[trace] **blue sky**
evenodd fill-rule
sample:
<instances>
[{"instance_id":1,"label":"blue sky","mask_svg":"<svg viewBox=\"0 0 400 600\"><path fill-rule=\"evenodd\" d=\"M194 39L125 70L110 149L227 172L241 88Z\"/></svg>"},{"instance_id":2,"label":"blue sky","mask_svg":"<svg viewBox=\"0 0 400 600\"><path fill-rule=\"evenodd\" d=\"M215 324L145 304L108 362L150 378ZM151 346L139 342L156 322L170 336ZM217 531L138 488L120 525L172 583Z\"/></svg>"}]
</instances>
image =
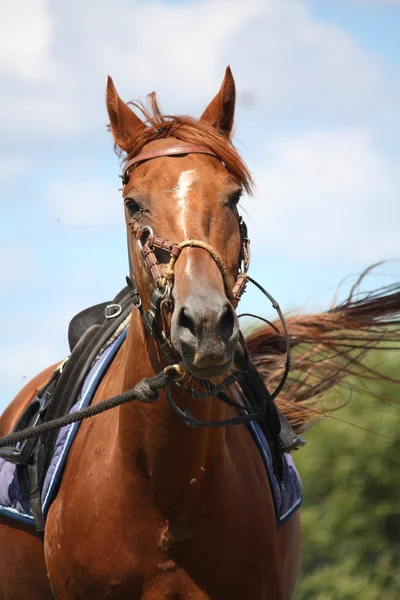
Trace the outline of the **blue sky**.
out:
<instances>
[{"instance_id":1,"label":"blue sky","mask_svg":"<svg viewBox=\"0 0 400 600\"><path fill-rule=\"evenodd\" d=\"M257 189L254 198L243 200L252 241L252 272L279 301L284 310L323 310L330 304L340 280L379 260L400 257L399 231L400 87L400 2L317 0L198 0L173 2L129 0L98 1L95 9L77 0L17 0L4 6L0 26L0 188L0 290L4 300L0 317L0 410L31 376L67 354L67 324L76 311L113 297L124 284L127 264L117 162L107 130L104 98L106 75L111 74L121 96L128 101L156 89L165 112L199 115L219 88L226 65L231 64L238 90L235 142L254 173ZM242 308L271 316L273 312L256 293L248 292ZM400 276L398 263L392 263L379 272ZM371 277L371 286L379 285L386 279L378 275Z\"/></svg>"},{"instance_id":2,"label":"blue sky","mask_svg":"<svg viewBox=\"0 0 400 600\"><path fill-rule=\"evenodd\" d=\"M310 0L309 6L314 17L322 22L327 22L346 31L368 51L382 58L388 67L398 68L400 63L400 45L398 41L400 25L400 9L399 2L366 2L355 0Z\"/></svg>"}]
</instances>

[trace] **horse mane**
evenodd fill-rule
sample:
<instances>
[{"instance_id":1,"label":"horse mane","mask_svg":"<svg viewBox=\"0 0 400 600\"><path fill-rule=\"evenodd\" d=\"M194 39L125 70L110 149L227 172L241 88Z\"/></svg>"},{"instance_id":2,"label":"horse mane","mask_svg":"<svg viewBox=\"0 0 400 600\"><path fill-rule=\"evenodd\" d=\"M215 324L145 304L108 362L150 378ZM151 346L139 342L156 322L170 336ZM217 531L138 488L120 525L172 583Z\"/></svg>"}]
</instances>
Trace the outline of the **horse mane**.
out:
<instances>
[{"instance_id":1,"label":"horse mane","mask_svg":"<svg viewBox=\"0 0 400 600\"><path fill-rule=\"evenodd\" d=\"M360 293L360 286L371 267L362 273L345 301L321 314L301 314L288 316L286 320L292 349L292 368L287 381L277 400L278 405L294 428L301 431L325 416L332 416L332 412L349 402L353 390L382 399L367 383L379 381L384 382L400 383L400 378L394 379L384 374L381 367L371 366L371 361L366 361L366 355L371 349L400 352L400 284L386 286L372 292ZM271 328L262 325L250 333L246 340L251 357L269 389L274 389L279 382L285 366L286 352L285 339ZM331 389L338 392L335 396L330 395L327 402L320 402ZM361 378L367 384L362 385Z\"/></svg>"},{"instance_id":2,"label":"horse mane","mask_svg":"<svg viewBox=\"0 0 400 600\"><path fill-rule=\"evenodd\" d=\"M138 155L146 144L159 139L173 137L189 144L205 145L216 154L239 184L245 189L247 193L251 194L254 184L249 170L230 140L225 134L204 120L188 116L172 116L162 114L157 101L156 93L154 92L147 96L145 103L136 101L128 103L138 110L144 118L145 127L133 132L128 144L130 149L128 155L123 158L127 161ZM121 155L121 151L115 147L117 153Z\"/></svg>"}]
</instances>

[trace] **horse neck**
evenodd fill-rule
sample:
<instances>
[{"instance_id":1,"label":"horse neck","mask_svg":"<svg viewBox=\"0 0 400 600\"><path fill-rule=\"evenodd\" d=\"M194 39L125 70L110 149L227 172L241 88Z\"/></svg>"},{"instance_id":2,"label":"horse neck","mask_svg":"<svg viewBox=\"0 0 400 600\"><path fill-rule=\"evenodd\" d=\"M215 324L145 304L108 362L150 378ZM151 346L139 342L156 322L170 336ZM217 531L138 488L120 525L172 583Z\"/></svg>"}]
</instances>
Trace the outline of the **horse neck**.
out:
<instances>
[{"instance_id":1,"label":"horse neck","mask_svg":"<svg viewBox=\"0 0 400 600\"><path fill-rule=\"evenodd\" d=\"M149 405L135 402L119 407L118 442L122 462L128 462L132 467L132 459L158 497L167 505L185 496L187 503L187 496L193 488L194 499L198 485L188 486L188 481L199 484L214 463L218 463L219 478L223 477L224 464L228 458L228 451L225 428L212 429L199 427L193 429L188 427L169 405L165 393L161 390L158 399ZM124 347L123 391L130 389L144 377L152 377L166 366L167 362L161 357L153 338L145 332L138 311L134 309ZM173 396L178 405L187 408L202 420L221 420L228 417L226 408L223 403L211 398L201 402L196 400L173 384Z\"/></svg>"}]
</instances>

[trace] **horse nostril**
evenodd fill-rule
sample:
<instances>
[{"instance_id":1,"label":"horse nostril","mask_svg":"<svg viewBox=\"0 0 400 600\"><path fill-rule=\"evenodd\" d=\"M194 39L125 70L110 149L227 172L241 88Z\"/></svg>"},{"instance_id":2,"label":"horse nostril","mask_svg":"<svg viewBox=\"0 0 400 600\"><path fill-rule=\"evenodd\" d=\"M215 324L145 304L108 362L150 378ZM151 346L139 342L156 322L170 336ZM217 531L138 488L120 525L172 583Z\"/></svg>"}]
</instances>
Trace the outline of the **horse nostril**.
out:
<instances>
[{"instance_id":1,"label":"horse nostril","mask_svg":"<svg viewBox=\"0 0 400 600\"><path fill-rule=\"evenodd\" d=\"M181 329L185 329L189 331L192 336L195 337L196 335L196 329L195 324L187 309L183 307L180 312L178 323L178 324Z\"/></svg>"},{"instance_id":2,"label":"horse nostril","mask_svg":"<svg viewBox=\"0 0 400 600\"><path fill-rule=\"evenodd\" d=\"M234 319L233 310L230 304L227 304L225 308L225 312L222 317L220 321L220 327L221 339L226 346L231 339L234 331L235 322Z\"/></svg>"},{"instance_id":3,"label":"horse nostril","mask_svg":"<svg viewBox=\"0 0 400 600\"><path fill-rule=\"evenodd\" d=\"M171 339L174 346L188 366L192 365L193 369L202 369L223 367L227 368L232 364L233 354L238 341L239 331L236 314L231 304L221 295L212 292L206 297L201 294L187 298L185 304L179 308L173 317L171 332Z\"/></svg>"}]
</instances>

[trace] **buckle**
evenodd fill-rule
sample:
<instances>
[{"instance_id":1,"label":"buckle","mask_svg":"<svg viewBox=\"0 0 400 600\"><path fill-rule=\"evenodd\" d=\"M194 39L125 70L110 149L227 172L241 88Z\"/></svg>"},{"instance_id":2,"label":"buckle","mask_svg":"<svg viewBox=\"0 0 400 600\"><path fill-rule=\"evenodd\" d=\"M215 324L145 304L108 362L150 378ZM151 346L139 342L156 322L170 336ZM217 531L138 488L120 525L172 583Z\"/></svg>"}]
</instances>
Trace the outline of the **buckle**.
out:
<instances>
[{"instance_id":1,"label":"buckle","mask_svg":"<svg viewBox=\"0 0 400 600\"><path fill-rule=\"evenodd\" d=\"M183 380L187 372L186 366L185 368L182 362L178 364L170 365L166 366L163 371L166 376L170 374L175 373L175 377L172 379L176 382Z\"/></svg>"},{"instance_id":2,"label":"buckle","mask_svg":"<svg viewBox=\"0 0 400 600\"><path fill-rule=\"evenodd\" d=\"M111 304L106 306L105 311L105 318L108 319L112 319L118 317L122 312L122 306L119 304Z\"/></svg>"}]
</instances>

